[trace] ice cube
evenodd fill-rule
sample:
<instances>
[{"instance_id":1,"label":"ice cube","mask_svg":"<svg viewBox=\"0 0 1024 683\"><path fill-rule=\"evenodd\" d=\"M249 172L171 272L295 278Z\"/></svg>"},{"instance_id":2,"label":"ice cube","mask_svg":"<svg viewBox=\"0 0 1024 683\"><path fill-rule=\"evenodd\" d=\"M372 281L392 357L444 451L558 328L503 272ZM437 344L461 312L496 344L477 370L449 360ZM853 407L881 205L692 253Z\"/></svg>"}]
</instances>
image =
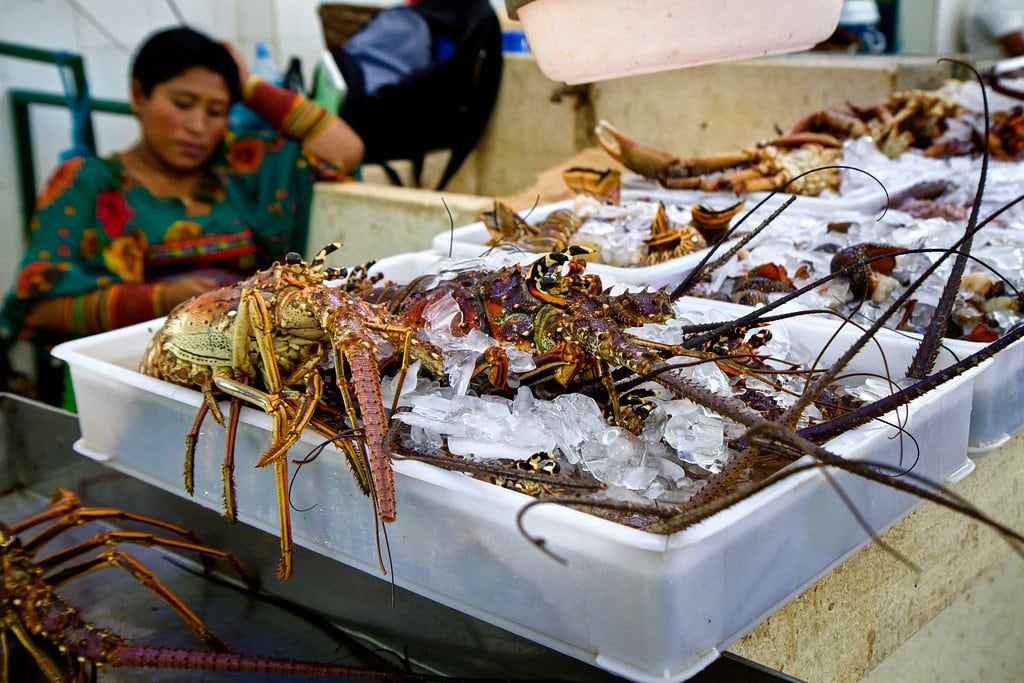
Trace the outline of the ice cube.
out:
<instances>
[{"instance_id":1,"label":"ice cube","mask_svg":"<svg viewBox=\"0 0 1024 683\"><path fill-rule=\"evenodd\" d=\"M694 464L706 470L714 471L715 465L723 458L725 450L724 421L720 416L687 400L676 400L668 403L656 410L664 410L668 417L664 427L664 441L675 450L680 461Z\"/></svg>"},{"instance_id":2,"label":"ice cube","mask_svg":"<svg viewBox=\"0 0 1024 683\"><path fill-rule=\"evenodd\" d=\"M642 447L638 439L627 430L617 427L609 427L599 437L583 443L581 450L581 455L589 471L598 479L613 485L622 486L635 490L643 489L652 482L657 474L657 468L646 464Z\"/></svg>"}]
</instances>

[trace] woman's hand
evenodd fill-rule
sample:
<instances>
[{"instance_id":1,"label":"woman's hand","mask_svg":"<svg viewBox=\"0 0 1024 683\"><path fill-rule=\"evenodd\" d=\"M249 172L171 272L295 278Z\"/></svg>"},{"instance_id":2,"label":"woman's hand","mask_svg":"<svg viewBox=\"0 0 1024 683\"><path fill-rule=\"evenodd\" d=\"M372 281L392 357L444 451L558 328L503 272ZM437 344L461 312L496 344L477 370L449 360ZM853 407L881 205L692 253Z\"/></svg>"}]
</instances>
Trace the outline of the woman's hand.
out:
<instances>
[{"instance_id":1,"label":"woman's hand","mask_svg":"<svg viewBox=\"0 0 1024 683\"><path fill-rule=\"evenodd\" d=\"M160 294L162 311L171 311L175 306L196 296L217 289L220 285L215 279L205 276L185 276L168 282L163 285Z\"/></svg>"}]
</instances>

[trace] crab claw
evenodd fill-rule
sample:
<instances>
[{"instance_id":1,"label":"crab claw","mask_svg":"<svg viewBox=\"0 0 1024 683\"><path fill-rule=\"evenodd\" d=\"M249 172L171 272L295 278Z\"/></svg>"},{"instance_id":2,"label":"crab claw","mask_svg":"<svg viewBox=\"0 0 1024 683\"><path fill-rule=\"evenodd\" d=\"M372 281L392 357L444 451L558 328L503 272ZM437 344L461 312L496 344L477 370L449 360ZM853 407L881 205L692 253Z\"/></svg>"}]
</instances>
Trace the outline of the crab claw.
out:
<instances>
[{"instance_id":1,"label":"crab claw","mask_svg":"<svg viewBox=\"0 0 1024 683\"><path fill-rule=\"evenodd\" d=\"M681 164L680 158L666 151L637 141L618 130L605 120L601 120L595 128L595 133L602 148L611 156L632 171L644 176L659 179L667 177L674 168Z\"/></svg>"}]
</instances>

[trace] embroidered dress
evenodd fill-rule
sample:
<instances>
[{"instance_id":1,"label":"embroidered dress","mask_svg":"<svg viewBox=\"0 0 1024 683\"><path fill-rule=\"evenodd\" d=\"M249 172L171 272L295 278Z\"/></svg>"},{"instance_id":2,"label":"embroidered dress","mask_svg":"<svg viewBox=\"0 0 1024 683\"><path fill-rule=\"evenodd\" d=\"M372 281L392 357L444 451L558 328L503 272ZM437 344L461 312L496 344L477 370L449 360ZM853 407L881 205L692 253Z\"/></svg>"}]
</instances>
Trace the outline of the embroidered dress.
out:
<instances>
[{"instance_id":1,"label":"embroidered dress","mask_svg":"<svg viewBox=\"0 0 1024 683\"><path fill-rule=\"evenodd\" d=\"M31 225L30 240L0 315L0 334L9 339L20 332L26 314L39 299L80 295L116 284L153 283L185 273L219 274L225 284L245 277L291 250L304 251L314 181L338 176L332 169L320 167L302 153L300 145L268 132L243 136L229 134L219 153L213 158L193 200L209 206L209 211L189 213L189 206L179 198L156 197L130 176L118 156L73 158L59 167L38 199Z\"/></svg>"}]
</instances>

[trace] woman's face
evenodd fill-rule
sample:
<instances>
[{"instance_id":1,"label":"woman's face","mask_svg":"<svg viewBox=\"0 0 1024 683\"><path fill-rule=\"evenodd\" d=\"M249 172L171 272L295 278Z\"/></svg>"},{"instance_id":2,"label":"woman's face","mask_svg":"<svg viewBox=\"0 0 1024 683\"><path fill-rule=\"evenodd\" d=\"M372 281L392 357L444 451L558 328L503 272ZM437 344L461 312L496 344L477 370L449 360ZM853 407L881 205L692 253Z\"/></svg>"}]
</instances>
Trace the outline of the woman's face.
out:
<instances>
[{"instance_id":1,"label":"woman's face","mask_svg":"<svg viewBox=\"0 0 1024 683\"><path fill-rule=\"evenodd\" d=\"M133 101L141 125L143 143L160 161L176 171L185 172L197 171L204 165L217 148L228 129L228 115L231 103L228 88L222 76L215 72L199 66L190 68L172 79L156 85L147 97L137 81L133 81L132 91Z\"/></svg>"}]
</instances>

